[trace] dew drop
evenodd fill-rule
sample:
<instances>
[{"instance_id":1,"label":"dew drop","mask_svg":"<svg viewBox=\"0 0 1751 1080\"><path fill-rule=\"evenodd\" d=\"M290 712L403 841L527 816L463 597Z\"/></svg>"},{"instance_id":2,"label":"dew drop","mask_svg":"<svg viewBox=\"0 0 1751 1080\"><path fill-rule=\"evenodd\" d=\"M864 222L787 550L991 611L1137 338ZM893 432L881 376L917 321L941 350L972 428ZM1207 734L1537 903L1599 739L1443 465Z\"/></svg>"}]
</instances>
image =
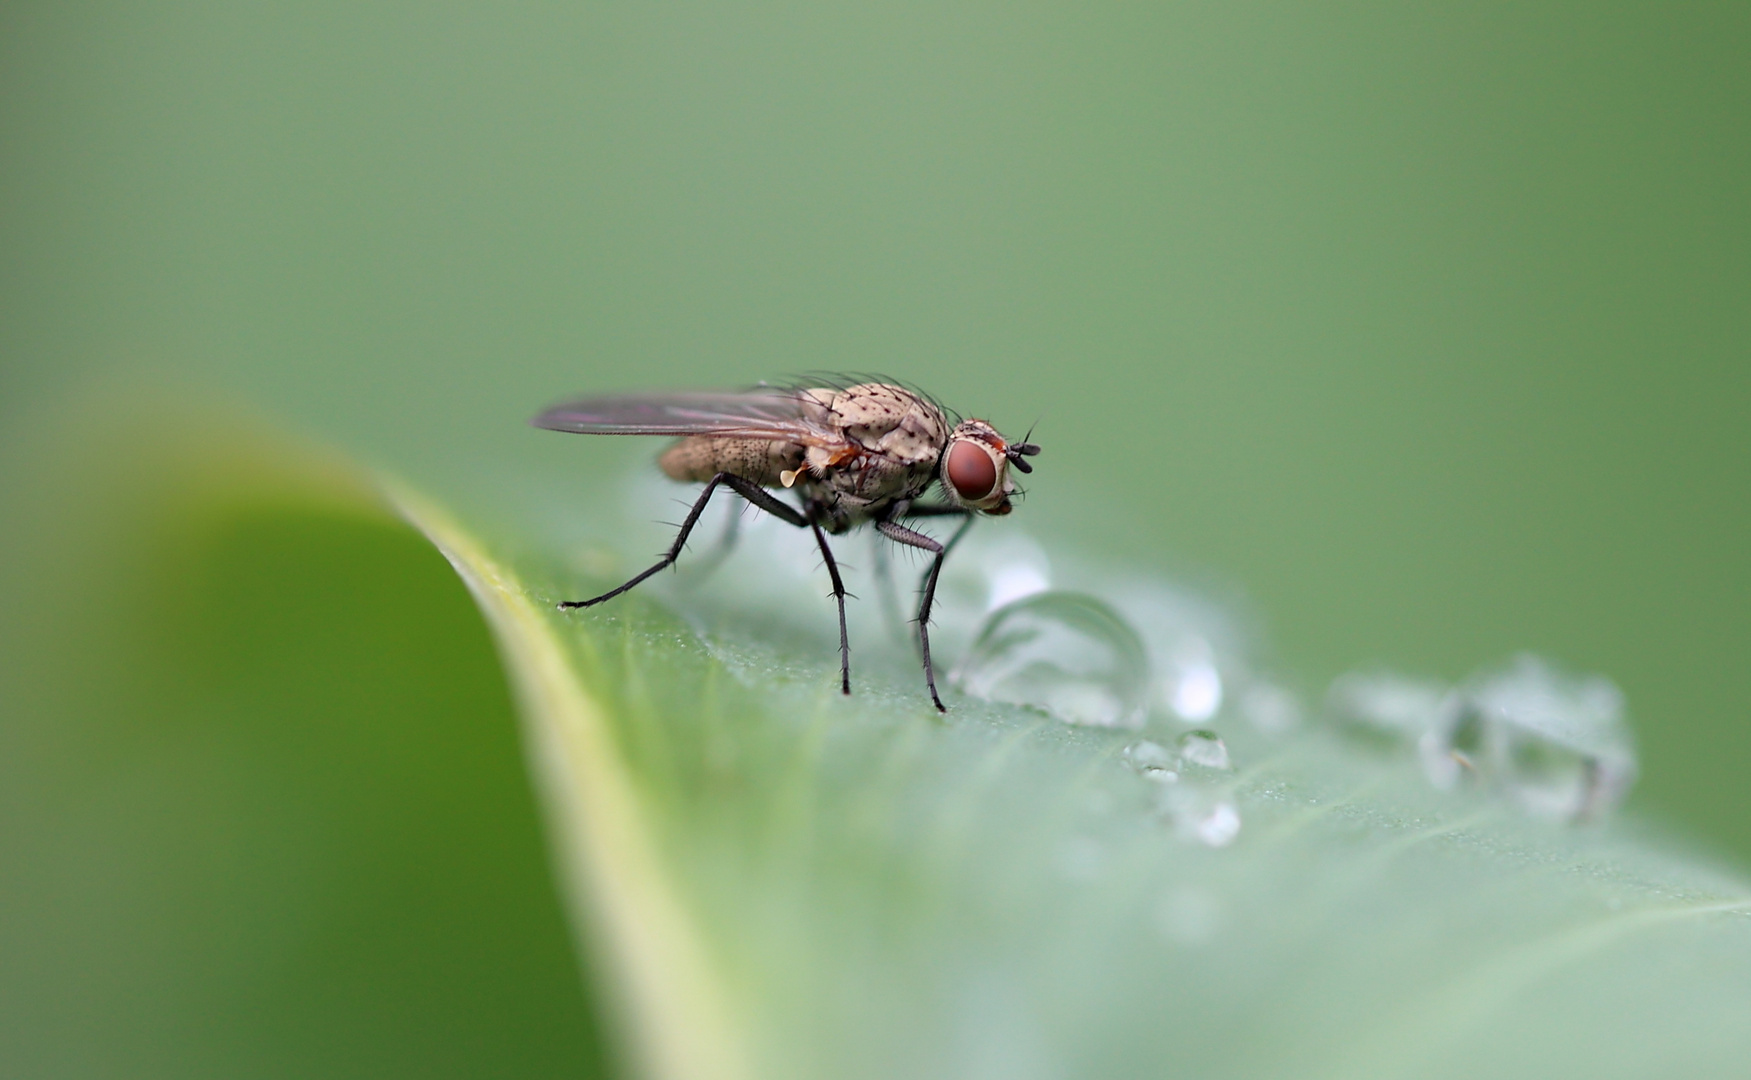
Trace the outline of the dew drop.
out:
<instances>
[{"instance_id":1,"label":"dew drop","mask_svg":"<svg viewBox=\"0 0 1751 1080\"><path fill-rule=\"evenodd\" d=\"M1171 821L1178 837L1214 848L1225 847L1234 841L1241 829L1241 819L1237 806L1225 791L1217 788L1193 784L1180 784L1163 790L1160 807Z\"/></svg>"},{"instance_id":2,"label":"dew drop","mask_svg":"<svg viewBox=\"0 0 1751 1080\"><path fill-rule=\"evenodd\" d=\"M1112 581L1108 592L1119 611L1138 629L1150 660L1153 704L1164 713L1186 724L1205 724L1220 711L1228 693L1227 678L1238 654L1238 637L1227 612L1218 605L1177 588L1149 580Z\"/></svg>"},{"instance_id":3,"label":"dew drop","mask_svg":"<svg viewBox=\"0 0 1751 1080\"><path fill-rule=\"evenodd\" d=\"M994 609L1028 596L1047 591L1050 583L1045 570L1037 566L1021 562L1004 564L992 570L989 577L988 608Z\"/></svg>"},{"instance_id":4,"label":"dew drop","mask_svg":"<svg viewBox=\"0 0 1751 1080\"><path fill-rule=\"evenodd\" d=\"M991 613L964 657L951 674L951 681L969 695L991 701L1030 706L1069 723L1126 728L1141 727L1146 715L1149 685L1147 657L1139 635L1108 604L1084 594L1050 591L1026 596Z\"/></svg>"},{"instance_id":5,"label":"dew drop","mask_svg":"<svg viewBox=\"0 0 1751 1080\"><path fill-rule=\"evenodd\" d=\"M1199 722L1207 720L1219 711L1223 698L1223 683L1213 659L1206 655L1195 655L1188 657L1177 657L1173 677L1162 680L1163 693L1169 709L1182 720L1188 722ZM1201 651L1207 653L1207 646Z\"/></svg>"},{"instance_id":6,"label":"dew drop","mask_svg":"<svg viewBox=\"0 0 1751 1080\"><path fill-rule=\"evenodd\" d=\"M1523 653L1504 669L1479 675L1449 697L1439 719L1419 743L1425 770L1436 785L1447 789L1469 779L1496 787L1526 811L1538 816L1579 821L1593 818L1617 805L1634 781L1638 767L1620 690L1604 677L1565 674L1537 657Z\"/></svg>"},{"instance_id":7,"label":"dew drop","mask_svg":"<svg viewBox=\"0 0 1751 1080\"><path fill-rule=\"evenodd\" d=\"M1191 832L1198 841L1210 847L1225 847L1238 836L1241 824L1237 808L1232 802L1222 801L1214 804L1203 814L1190 820Z\"/></svg>"},{"instance_id":8,"label":"dew drop","mask_svg":"<svg viewBox=\"0 0 1751 1080\"><path fill-rule=\"evenodd\" d=\"M1179 774L1175 771L1179 757L1158 743L1148 740L1141 740L1126 747L1121 755L1126 765L1147 778L1163 782L1176 782Z\"/></svg>"},{"instance_id":9,"label":"dew drop","mask_svg":"<svg viewBox=\"0 0 1751 1080\"><path fill-rule=\"evenodd\" d=\"M1207 769L1228 771L1232 768L1225 742L1212 731L1196 730L1181 735L1178 741L1178 759L1180 763Z\"/></svg>"},{"instance_id":10,"label":"dew drop","mask_svg":"<svg viewBox=\"0 0 1751 1080\"><path fill-rule=\"evenodd\" d=\"M1335 679L1326 696L1326 712L1350 736L1384 747L1400 747L1415 743L1436 726L1446 709L1451 688L1440 682L1417 679L1388 672L1352 672Z\"/></svg>"}]
</instances>

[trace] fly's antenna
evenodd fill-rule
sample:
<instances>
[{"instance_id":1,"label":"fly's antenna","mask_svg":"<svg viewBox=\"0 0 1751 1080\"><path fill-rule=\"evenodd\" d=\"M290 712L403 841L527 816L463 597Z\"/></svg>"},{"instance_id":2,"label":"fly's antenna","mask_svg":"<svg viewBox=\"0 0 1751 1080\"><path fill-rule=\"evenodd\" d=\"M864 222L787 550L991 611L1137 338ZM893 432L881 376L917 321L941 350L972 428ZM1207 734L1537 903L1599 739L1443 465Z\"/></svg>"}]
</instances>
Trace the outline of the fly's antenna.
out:
<instances>
[{"instance_id":1,"label":"fly's antenna","mask_svg":"<svg viewBox=\"0 0 1751 1080\"><path fill-rule=\"evenodd\" d=\"M1013 466L1024 474L1033 472L1032 466L1024 458L1038 455L1042 449L1037 445L1031 442L1031 435L1035 425L1031 425L1021 441L1007 444L1005 451L1005 455Z\"/></svg>"}]
</instances>

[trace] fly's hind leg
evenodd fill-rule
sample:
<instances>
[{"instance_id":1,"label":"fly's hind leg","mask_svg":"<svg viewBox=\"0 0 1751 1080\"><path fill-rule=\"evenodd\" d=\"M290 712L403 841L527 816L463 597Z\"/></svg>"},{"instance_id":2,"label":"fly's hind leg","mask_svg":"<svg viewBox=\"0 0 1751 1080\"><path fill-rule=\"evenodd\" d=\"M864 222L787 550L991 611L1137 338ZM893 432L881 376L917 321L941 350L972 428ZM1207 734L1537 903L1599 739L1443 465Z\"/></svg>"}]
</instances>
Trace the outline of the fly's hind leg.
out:
<instances>
[{"instance_id":1,"label":"fly's hind leg","mask_svg":"<svg viewBox=\"0 0 1751 1080\"><path fill-rule=\"evenodd\" d=\"M875 526L884 535L898 543L928 551L934 555L931 566L924 579L918 621L919 641L927 687L934 705L942 712L947 711L940 698L936 685L929 641L929 620L937 583L943 563L948 553L972 524L972 518L968 516L945 544L893 521L878 521Z\"/></svg>"},{"instance_id":2,"label":"fly's hind leg","mask_svg":"<svg viewBox=\"0 0 1751 1080\"><path fill-rule=\"evenodd\" d=\"M826 535L818 523L810 523L811 528L820 550L831 580L838 611L841 659L842 693L847 695L851 693L849 679L849 649L845 602L847 594L839 571L826 539Z\"/></svg>"},{"instance_id":3,"label":"fly's hind leg","mask_svg":"<svg viewBox=\"0 0 1751 1080\"><path fill-rule=\"evenodd\" d=\"M807 527L809 523L796 509L780 501L758 485L742 477L721 471L709 481L684 520L670 548L657 563L612 590L587 600L562 602L557 606L563 610L589 607L606 601L626 592L662 570L674 565L689 536L719 485L728 486L749 502L797 527Z\"/></svg>"},{"instance_id":4,"label":"fly's hind leg","mask_svg":"<svg viewBox=\"0 0 1751 1080\"><path fill-rule=\"evenodd\" d=\"M743 507L735 505L727 516L724 527L716 541L703 557L692 563L689 573L697 578L704 578L715 572L733 553L738 544L742 518Z\"/></svg>"}]
</instances>

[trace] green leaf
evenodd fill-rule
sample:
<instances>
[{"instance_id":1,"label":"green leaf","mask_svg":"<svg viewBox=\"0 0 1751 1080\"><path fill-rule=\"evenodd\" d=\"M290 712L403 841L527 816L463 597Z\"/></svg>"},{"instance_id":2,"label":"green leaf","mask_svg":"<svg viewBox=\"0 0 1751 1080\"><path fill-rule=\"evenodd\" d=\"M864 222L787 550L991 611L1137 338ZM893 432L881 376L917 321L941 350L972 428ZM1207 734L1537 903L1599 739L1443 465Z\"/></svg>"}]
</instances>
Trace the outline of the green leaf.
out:
<instances>
[{"instance_id":1,"label":"green leaf","mask_svg":"<svg viewBox=\"0 0 1751 1080\"><path fill-rule=\"evenodd\" d=\"M950 716L937 717L903 654L876 652L849 700L836 695L833 641L806 618L772 632L769 586L739 581L677 589L674 611L637 595L573 616L553 604L611 584L622 560L596 549L584 578L535 537L491 546L416 495L398 490L395 501L459 569L491 622L515 685L575 915L614 964L610 991L626 1008L628 1037L651 1075L687 1077L850 1076L1219 1076L1736 1075L1751 1048L1751 894L1740 880L1673 853L1670 839L1638 826L1570 828L1526 819L1489 793L1436 793L1409 761L1351 746L1318 727L1275 738L1225 724L1240 769L1232 788L1244 825L1235 843L1218 851L1185 841L1161 819L1152 784L1121 764L1127 734L1066 726L1030 711L953 698Z\"/></svg>"}]
</instances>

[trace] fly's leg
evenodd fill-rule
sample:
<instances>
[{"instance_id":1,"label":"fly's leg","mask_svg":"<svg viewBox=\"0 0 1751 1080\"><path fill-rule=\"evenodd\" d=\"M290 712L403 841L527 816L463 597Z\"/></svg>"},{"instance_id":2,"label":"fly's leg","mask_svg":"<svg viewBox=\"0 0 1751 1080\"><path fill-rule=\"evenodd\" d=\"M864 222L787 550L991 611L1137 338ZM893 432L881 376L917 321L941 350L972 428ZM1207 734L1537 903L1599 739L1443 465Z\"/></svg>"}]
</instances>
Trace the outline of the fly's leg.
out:
<instances>
[{"instance_id":1,"label":"fly's leg","mask_svg":"<svg viewBox=\"0 0 1751 1080\"><path fill-rule=\"evenodd\" d=\"M962 507L941 503L911 503L906 506L903 512L894 516L902 518L950 516L964 516L969 515L970 511Z\"/></svg>"},{"instance_id":2,"label":"fly's leg","mask_svg":"<svg viewBox=\"0 0 1751 1080\"><path fill-rule=\"evenodd\" d=\"M946 543L921 583L920 589L922 596L920 623L927 626L930 611L933 604L935 589L942 565L948 554L959 542L975 519L972 511L964 507L943 503L909 503L904 506L903 511L895 516L901 518L936 517L955 516L964 519ZM920 644L928 665L928 641L927 632L921 633Z\"/></svg>"},{"instance_id":3,"label":"fly's leg","mask_svg":"<svg viewBox=\"0 0 1751 1080\"><path fill-rule=\"evenodd\" d=\"M728 473L720 473L716 479L720 479L751 504L798 528L808 527L809 521L799 510L780 500L769 491L757 484L740 476Z\"/></svg>"},{"instance_id":4,"label":"fly's leg","mask_svg":"<svg viewBox=\"0 0 1751 1080\"><path fill-rule=\"evenodd\" d=\"M841 659L842 694L850 695L849 670L849 648L845 606L846 592L837 566L827 542L825 533L817 523L810 524L830 576L838 611Z\"/></svg>"},{"instance_id":5,"label":"fly's leg","mask_svg":"<svg viewBox=\"0 0 1751 1080\"><path fill-rule=\"evenodd\" d=\"M690 572L697 577L704 577L709 575L728 559L736 547L739 539L741 516L741 507L737 506L728 516L724 527L716 543L703 559L694 563Z\"/></svg>"},{"instance_id":6,"label":"fly's leg","mask_svg":"<svg viewBox=\"0 0 1751 1080\"><path fill-rule=\"evenodd\" d=\"M928 624L938 578L946 555L970 527L973 519L969 516L962 523L946 544L892 521L878 521L875 526L882 534L899 543L933 553L934 559L924 581L918 623L919 639L926 682L932 701L941 713L947 711L940 698L936 685L929 643Z\"/></svg>"},{"instance_id":7,"label":"fly's leg","mask_svg":"<svg viewBox=\"0 0 1751 1080\"><path fill-rule=\"evenodd\" d=\"M758 485L742 477L721 471L709 481L682 524L673 543L665 555L654 565L612 590L587 600L562 602L557 606L563 610L589 607L603 602L628 591L655 574L675 563L687 539L719 485L726 485L754 505L797 527L807 527L809 523L797 510L780 501Z\"/></svg>"},{"instance_id":8,"label":"fly's leg","mask_svg":"<svg viewBox=\"0 0 1751 1080\"><path fill-rule=\"evenodd\" d=\"M969 513L945 543L923 580L919 620L921 629L920 641L927 658L926 666L929 671L927 629L939 575L947 556L960 541L973 524L974 519ZM934 691L934 682L932 678L931 685Z\"/></svg>"},{"instance_id":9,"label":"fly's leg","mask_svg":"<svg viewBox=\"0 0 1751 1080\"><path fill-rule=\"evenodd\" d=\"M873 544L873 573L880 595L880 604L884 621L892 636L903 641L906 636L894 583L890 550L879 534ZM906 502L895 505L888 516L889 520L900 521L913 517L966 516L970 512L964 508L944 503L924 503Z\"/></svg>"},{"instance_id":10,"label":"fly's leg","mask_svg":"<svg viewBox=\"0 0 1751 1080\"><path fill-rule=\"evenodd\" d=\"M845 601L847 594L836 562L827 543L824 531L817 522L812 507L810 513L805 514L782 502L769 491L743 478L726 474L720 474L725 481L752 504L797 527L808 527L812 529L831 580L839 618L842 693L849 695L849 645Z\"/></svg>"}]
</instances>

